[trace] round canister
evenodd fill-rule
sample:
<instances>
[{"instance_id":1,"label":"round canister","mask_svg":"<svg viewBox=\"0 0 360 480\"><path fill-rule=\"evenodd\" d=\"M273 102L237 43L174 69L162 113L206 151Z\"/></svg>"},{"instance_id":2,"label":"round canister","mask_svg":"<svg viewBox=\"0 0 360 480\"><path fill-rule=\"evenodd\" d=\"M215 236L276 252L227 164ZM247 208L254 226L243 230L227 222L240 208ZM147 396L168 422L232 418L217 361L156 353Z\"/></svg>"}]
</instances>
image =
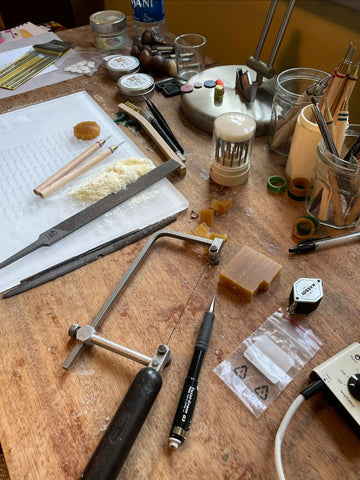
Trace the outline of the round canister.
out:
<instances>
[{"instance_id":1,"label":"round canister","mask_svg":"<svg viewBox=\"0 0 360 480\"><path fill-rule=\"evenodd\" d=\"M130 74L120 77L117 83L118 90L123 98L130 101L142 100L142 96L150 97L154 91L155 85L154 79L149 75L142 73L133 73L135 74Z\"/></svg>"},{"instance_id":2,"label":"round canister","mask_svg":"<svg viewBox=\"0 0 360 480\"><path fill-rule=\"evenodd\" d=\"M120 55L116 55L108 59L105 66L107 72L111 79L115 81L121 77L128 74L134 73L138 71L140 67L140 63L138 59L134 56Z\"/></svg>"}]
</instances>

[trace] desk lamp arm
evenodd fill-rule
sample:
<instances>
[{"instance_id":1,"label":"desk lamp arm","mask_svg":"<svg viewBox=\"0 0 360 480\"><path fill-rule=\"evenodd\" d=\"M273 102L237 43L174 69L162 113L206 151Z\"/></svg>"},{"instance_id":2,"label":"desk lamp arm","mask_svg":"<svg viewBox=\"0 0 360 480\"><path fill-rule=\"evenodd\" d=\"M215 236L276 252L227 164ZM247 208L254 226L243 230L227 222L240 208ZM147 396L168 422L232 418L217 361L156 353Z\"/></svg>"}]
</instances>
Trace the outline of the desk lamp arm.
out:
<instances>
[{"instance_id":1,"label":"desk lamp arm","mask_svg":"<svg viewBox=\"0 0 360 480\"><path fill-rule=\"evenodd\" d=\"M285 32L296 0L290 0L287 7L271 52L267 64L260 59L260 55L266 39L278 2L278 0L272 0L254 55L249 57L247 61L247 66L253 69L257 74L255 82L251 82L248 72L239 71L238 74L240 76L238 84L240 92L244 95L247 100L251 102L255 100L257 89L262 83L263 77L270 79L275 75L275 71L273 67L273 63L277 54Z\"/></svg>"}]
</instances>

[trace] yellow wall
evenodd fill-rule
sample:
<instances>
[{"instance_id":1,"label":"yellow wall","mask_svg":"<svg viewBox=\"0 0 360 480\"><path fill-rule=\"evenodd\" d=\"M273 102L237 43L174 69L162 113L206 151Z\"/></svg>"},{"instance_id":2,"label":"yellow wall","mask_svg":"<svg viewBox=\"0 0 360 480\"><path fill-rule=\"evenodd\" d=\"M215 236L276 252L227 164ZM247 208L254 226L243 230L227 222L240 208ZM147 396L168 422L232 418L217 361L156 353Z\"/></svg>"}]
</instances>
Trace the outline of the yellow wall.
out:
<instances>
[{"instance_id":1,"label":"yellow wall","mask_svg":"<svg viewBox=\"0 0 360 480\"><path fill-rule=\"evenodd\" d=\"M202 33L207 39L207 54L221 64L246 64L247 58L254 53L270 4L270 0L165 0L166 17L168 30L176 34L187 33ZM332 72L341 59L351 41L359 48L355 57L357 62L359 57L360 47L360 10L355 11L328 0L297 0L295 8L293 12L275 63L277 73L291 67L310 67ZM288 2L283 0L279 2L266 44L261 55L262 60L267 61L269 54ZM350 105L350 122L360 124L360 79L352 95ZM105 0L105 7L109 9L117 9L131 15L131 0ZM352 4L360 4L360 1L353 0Z\"/></svg>"}]
</instances>

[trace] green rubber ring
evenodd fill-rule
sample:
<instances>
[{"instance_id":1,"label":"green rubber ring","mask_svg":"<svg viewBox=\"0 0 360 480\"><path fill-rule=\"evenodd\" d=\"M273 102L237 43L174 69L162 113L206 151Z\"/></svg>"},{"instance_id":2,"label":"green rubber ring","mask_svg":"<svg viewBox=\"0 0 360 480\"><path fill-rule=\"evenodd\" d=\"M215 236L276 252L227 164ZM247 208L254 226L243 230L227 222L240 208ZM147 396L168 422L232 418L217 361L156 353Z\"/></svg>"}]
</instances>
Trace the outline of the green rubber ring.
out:
<instances>
[{"instance_id":1,"label":"green rubber ring","mask_svg":"<svg viewBox=\"0 0 360 480\"><path fill-rule=\"evenodd\" d=\"M301 219L307 219L311 221L314 225L315 229L314 232L315 234L318 230L320 226L320 225L319 221L315 218L311 216L303 216L299 218ZM300 224L302 223L298 223L297 226L297 232L302 235L307 235L309 232L309 228L305 225Z\"/></svg>"},{"instance_id":2,"label":"green rubber ring","mask_svg":"<svg viewBox=\"0 0 360 480\"><path fill-rule=\"evenodd\" d=\"M270 192L275 193L280 193L286 190L286 181L284 177L276 175L273 176L269 177L267 181L267 188Z\"/></svg>"}]
</instances>

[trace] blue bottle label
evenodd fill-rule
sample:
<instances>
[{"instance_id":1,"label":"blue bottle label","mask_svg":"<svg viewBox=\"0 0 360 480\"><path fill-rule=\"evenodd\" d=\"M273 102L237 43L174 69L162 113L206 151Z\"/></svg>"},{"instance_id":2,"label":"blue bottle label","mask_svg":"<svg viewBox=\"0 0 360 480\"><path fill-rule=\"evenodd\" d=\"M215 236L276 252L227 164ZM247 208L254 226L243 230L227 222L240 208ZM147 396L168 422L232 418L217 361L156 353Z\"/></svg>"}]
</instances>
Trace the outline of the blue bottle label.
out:
<instances>
[{"instance_id":1,"label":"blue bottle label","mask_svg":"<svg viewBox=\"0 0 360 480\"><path fill-rule=\"evenodd\" d=\"M164 0L131 0L133 15L134 20L139 22L148 23L158 22L163 20L165 16Z\"/></svg>"}]
</instances>

